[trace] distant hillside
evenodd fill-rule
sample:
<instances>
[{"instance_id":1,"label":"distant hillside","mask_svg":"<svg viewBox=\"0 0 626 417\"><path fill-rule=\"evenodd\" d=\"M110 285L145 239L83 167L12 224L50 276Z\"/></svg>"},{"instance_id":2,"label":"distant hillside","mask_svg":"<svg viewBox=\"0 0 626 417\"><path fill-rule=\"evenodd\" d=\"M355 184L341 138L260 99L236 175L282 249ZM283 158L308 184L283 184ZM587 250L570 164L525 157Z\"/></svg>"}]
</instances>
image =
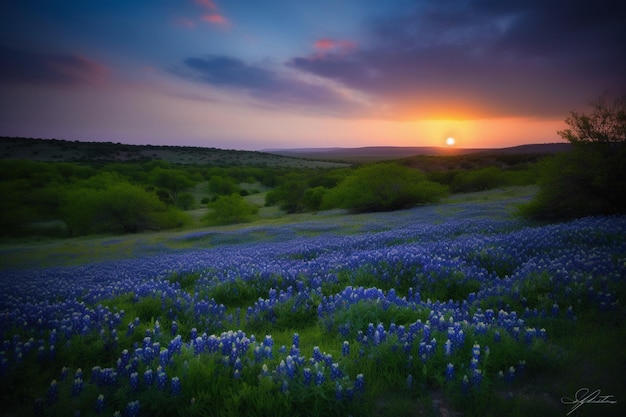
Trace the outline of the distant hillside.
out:
<instances>
[{"instance_id":1,"label":"distant hillside","mask_svg":"<svg viewBox=\"0 0 626 417\"><path fill-rule=\"evenodd\" d=\"M213 148L174 146L131 145L107 142L87 142L50 139L40 139L0 137L0 159L27 160L57 162L113 162L163 160L174 164L195 165L229 166L288 167L335 167L347 165L335 162L306 160L301 157L272 154L264 152L231 150Z\"/></svg>"},{"instance_id":2,"label":"distant hillside","mask_svg":"<svg viewBox=\"0 0 626 417\"><path fill-rule=\"evenodd\" d=\"M318 160L339 161L351 163L358 163L407 158L424 155L429 156L456 156L473 154L488 155L538 154L550 154L570 150L570 143L549 143L547 144L532 144L506 148L470 149L443 147L391 147L387 146L352 148L307 148L285 149L268 149L263 151L279 155L314 159Z\"/></svg>"}]
</instances>

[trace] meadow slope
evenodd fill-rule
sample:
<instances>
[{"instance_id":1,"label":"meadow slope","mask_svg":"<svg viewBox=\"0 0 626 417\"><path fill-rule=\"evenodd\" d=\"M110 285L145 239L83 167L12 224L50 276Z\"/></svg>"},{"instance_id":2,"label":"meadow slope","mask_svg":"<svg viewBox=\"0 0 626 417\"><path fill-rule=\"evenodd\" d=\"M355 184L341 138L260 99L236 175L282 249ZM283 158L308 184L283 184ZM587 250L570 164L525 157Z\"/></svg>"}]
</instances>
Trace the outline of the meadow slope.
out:
<instances>
[{"instance_id":1,"label":"meadow slope","mask_svg":"<svg viewBox=\"0 0 626 417\"><path fill-rule=\"evenodd\" d=\"M616 401L626 401L624 308L626 265L626 217L593 217L560 224L532 224L515 216L515 205L528 200L532 189L520 188L453 196L446 203L387 213L347 215L342 212L325 212L283 222L111 238L74 240L83 250L62 256L69 246L49 244L2 247L3 267L0 271L1 404L6 415L115 415L132 416L145 415L483 415L564 415L573 408L561 397L572 397L580 388L598 389ZM619 405L584 404L576 415L619 415Z\"/></svg>"}]
</instances>

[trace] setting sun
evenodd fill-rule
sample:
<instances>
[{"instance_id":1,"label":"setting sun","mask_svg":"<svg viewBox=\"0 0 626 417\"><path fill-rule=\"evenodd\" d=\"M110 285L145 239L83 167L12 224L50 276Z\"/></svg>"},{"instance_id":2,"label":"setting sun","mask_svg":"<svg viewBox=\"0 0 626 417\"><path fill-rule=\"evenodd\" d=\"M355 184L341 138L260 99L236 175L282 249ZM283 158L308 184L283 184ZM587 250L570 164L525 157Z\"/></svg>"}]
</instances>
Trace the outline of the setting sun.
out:
<instances>
[{"instance_id":1,"label":"setting sun","mask_svg":"<svg viewBox=\"0 0 626 417\"><path fill-rule=\"evenodd\" d=\"M453 137L449 137L446 139L446 143L448 146L452 146L455 145L455 141L456 142L454 138Z\"/></svg>"}]
</instances>

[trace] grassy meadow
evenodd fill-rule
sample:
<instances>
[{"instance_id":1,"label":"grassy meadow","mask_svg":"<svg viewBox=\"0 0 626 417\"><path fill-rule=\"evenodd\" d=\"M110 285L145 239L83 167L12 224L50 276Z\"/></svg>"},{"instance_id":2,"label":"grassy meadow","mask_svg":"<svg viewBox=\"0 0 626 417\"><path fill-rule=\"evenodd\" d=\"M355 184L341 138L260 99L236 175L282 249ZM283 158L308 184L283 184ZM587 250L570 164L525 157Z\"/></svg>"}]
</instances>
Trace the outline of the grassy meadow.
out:
<instances>
[{"instance_id":1,"label":"grassy meadow","mask_svg":"<svg viewBox=\"0 0 626 417\"><path fill-rule=\"evenodd\" d=\"M246 152L95 144L73 147L71 142L10 140L2 162L3 232L0 250L0 416L438 416L565 416L620 415L626 396L625 314L626 220L624 216L590 216L562 222L536 222L520 216L520 208L537 196L536 174L543 155L415 156L396 163L423 172L415 178L450 192L436 202L376 213L358 213L346 208L322 206L321 201L354 173L406 172L387 164L368 171L341 164ZM255 207L244 220L218 226L207 221L225 195L233 205L225 208ZM119 227L97 228L88 222L111 222L108 206L125 207L139 219L128 234ZM116 197L120 192L128 198L141 193L143 206L162 216L158 227Z\"/></svg>"},{"instance_id":2,"label":"grassy meadow","mask_svg":"<svg viewBox=\"0 0 626 417\"><path fill-rule=\"evenodd\" d=\"M562 397L573 398L580 388L599 389L618 404L584 404L571 415L619 415L621 398L625 398L624 307L626 264L626 220L622 217L598 217L557 224L533 224L516 216L516 207L534 195L535 187L516 187L450 196L442 203L393 212L351 215L339 210L281 216L269 212L250 224L119 236L92 236L3 246L0 276L2 324L2 415L246 415L485 416L566 415L574 406L563 403Z\"/></svg>"}]
</instances>

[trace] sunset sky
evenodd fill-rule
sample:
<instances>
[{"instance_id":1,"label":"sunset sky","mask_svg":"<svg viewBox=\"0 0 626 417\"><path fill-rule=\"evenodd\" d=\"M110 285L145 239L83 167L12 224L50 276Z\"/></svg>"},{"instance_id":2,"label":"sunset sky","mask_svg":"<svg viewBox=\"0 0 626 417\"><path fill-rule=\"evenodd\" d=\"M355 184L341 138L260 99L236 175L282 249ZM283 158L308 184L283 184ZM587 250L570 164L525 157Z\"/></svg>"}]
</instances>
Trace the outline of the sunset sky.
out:
<instances>
[{"instance_id":1,"label":"sunset sky","mask_svg":"<svg viewBox=\"0 0 626 417\"><path fill-rule=\"evenodd\" d=\"M613 95L626 94L626 9L621 0L476 0L316 0L134 0L4 0L0 6L0 135L161 145L187 145L239 149L386 146L445 146L447 137L455 137L458 148L497 147L563 141L555 132L565 127L563 120L570 110L585 110L589 102L605 92Z\"/></svg>"}]
</instances>

